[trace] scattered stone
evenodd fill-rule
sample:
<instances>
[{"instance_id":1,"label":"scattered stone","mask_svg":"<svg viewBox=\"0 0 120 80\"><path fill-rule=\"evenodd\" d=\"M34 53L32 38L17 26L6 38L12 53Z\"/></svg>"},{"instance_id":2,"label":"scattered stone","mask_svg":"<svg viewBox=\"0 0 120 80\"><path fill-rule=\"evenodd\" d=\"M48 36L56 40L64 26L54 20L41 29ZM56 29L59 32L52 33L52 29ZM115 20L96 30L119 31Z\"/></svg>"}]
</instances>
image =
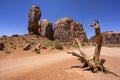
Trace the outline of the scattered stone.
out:
<instances>
[{"instance_id":1,"label":"scattered stone","mask_svg":"<svg viewBox=\"0 0 120 80\"><path fill-rule=\"evenodd\" d=\"M12 53L10 51L6 51L7 54Z\"/></svg>"},{"instance_id":2,"label":"scattered stone","mask_svg":"<svg viewBox=\"0 0 120 80\"><path fill-rule=\"evenodd\" d=\"M38 29L39 29L38 21L40 20L41 15L41 11L39 7L35 5L33 5L30 10L28 16L28 29L29 33L33 33L34 34L39 35Z\"/></svg>"},{"instance_id":3,"label":"scattered stone","mask_svg":"<svg viewBox=\"0 0 120 80\"><path fill-rule=\"evenodd\" d=\"M28 45L27 43L23 49L24 50L30 50L31 44L29 42Z\"/></svg>"},{"instance_id":4,"label":"scattered stone","mask_svg":"<svg viewBox=\"0 0 120 80\"><path fill-rule=\"evenodd\" d=\"M0 43L0 50L3 50L5 46L4 47L4 43Z\"/></svg>"},{"instance_id":5,"label":"scattered stone","mask_svg":"<svg viewBox=\"0 0 120 80\"><path fill-rule=\"evenodd\" d=\"M33 50L34 51L38 54L40 53L40 48L41 44L38 43L37 46L36 44Z\"/></svg>"},{"instance_id":6,"label":"scattered stone","mask_svg":"<svg viewBox=\"0 0 120 80\"><path fill-rule=\"evenodd\" d=\"M38 54L40 54L40 50L36 49L35 52Z\"/></svg>"},{"instance_id":7,"label":"scattered stone","mask_svg":"<svg viewBox=\"0 0 120 80\"><path fill-rule=\"evenodd\" d=\"M41 47L41 43L37 43L37 46Z\"/></svg>"},{"instance_id":8,"label":"scattered stone","mask_svg":"<svg viewBox=\"0 0 120 80\"><path fill-rule=\"evenodd\" d=\"M44 45L42 45L41 47L42 49L46 49L48 48Z\"/></svg>"},{"instance_id":9,"label":"scattered stone","mask_svg":"<svg viewBox=\"0 0 120 80\"><path fill-rule=\"evenodd\" d=\"M40 50L41 44L42 43L37 43L35 46L34 44L33 51Z\"/></svg>"},{"instance_id":10,"label":"scattered stone","mask_svg":"<svg viewBox=\"0 0 120 80\"><path fill-rule=\"evenodd\" d=\"M40 48L37 44L34 49L34 51L40 50Z\"/></svg>"}]
</instances>

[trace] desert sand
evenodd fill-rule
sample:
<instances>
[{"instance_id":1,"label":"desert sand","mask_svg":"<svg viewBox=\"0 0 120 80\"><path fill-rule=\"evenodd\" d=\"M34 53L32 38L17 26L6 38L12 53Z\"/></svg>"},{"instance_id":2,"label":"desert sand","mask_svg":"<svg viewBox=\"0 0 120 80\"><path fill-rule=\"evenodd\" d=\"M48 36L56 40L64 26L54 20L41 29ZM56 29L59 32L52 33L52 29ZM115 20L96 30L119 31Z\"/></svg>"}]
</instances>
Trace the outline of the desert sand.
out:
<instances>
[{"instance_id":1,"label":"desert sand","mask_svg":"<svg viewBox=\"0 0 120 80\"><path fill-rule=\"evenodd\" d=\"M17 50L16 52L8 54L4 54L4 56L2 50L0 53L0 80L120 80L120 77L118 77L114 75L110 74L106 74L102 72L94 73L93 73L90 71L84 71L80 68L72 68L70 67L80 65L80 61L77 60L77 58L69 54L67 54L67 51L71 51L80 52L76 49L71 49L73 50L55 51L51 52L47 51L42 51L48 54L41 53L43 54L32 54L32 52L28 51L21 51ZM102 47L101 54L101 58L103 58L106 60L105 65L107 67L119 73L120 73L120 48L114 48ZM88 48L84 48L85 53L90 57L93 55L94 51L94 47L86 47Z\"/></svg>"}]
</instances>

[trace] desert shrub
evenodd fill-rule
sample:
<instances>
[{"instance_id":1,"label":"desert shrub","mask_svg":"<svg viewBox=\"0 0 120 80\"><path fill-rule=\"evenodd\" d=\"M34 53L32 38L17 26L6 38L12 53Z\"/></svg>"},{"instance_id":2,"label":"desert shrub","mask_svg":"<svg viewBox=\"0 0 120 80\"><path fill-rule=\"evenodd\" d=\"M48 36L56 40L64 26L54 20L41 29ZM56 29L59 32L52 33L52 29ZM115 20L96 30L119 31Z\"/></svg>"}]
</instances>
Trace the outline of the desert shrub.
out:
<instances>
[{"instance_id":1,"label":"desert shrub","mask_svg":"<svg viewBox=\"0 0 120 80\"><path fill-rule=\"evenodd\" d=\"M15 50L16 49L16 45L14 44L12 43L14 42L10 42L11 48L13 48Z\"/></svg>"},{"instance_id":2,"label":"desert shrub","mask_svg":"<svg viewBox=\"0 0 120 80\"><path fill-rule=\"evenodd\" d=\"M23 37L22 38L23 40L27 40Z\"/></svg>"},{"instance_id":3,"label":"desert shrub","mask_svg":"<svg viewBox=\"0 0 120 80\"><path fill-rule=\"evenodd\" d=\"M15 51L16 48L16 45L13 44L12 47Z\"/></svg>"},{"instance_id":4,"label":"desert shrub","mask_svg":"<svg viewBox=\"0 0 120 80\"><path fill-rule=\"evenodd\" d=\"M78 48L78 44L73 44L72 46L76 48Z\"/></svg>"},{"instance_id":5,"label":"desert shrub","mask_svg":"<svg viewBox=\"0 0 120 80\"><path fill-rule=\"evenodd\" d=\"M13 45L13 49L16 49L16 45Z\"/></svg>"},{"instance_id":6,"label":"desert shrub","mask_svg":"<svg viewBox=\"0 0 120 80\"><path fill-rule=\"evenodd\" d=\"M84 43L82 43L81 46L86 46L86 44Z\"/></svg>"},{"instance_id":7,"label":"desert shrub","mask_svg":"<svg viewBox=\"0 0 120 80\"><path fill-rule=\"evenodd\" d=\"M69 49L72 45L70 43L66 42L64 43L62 43L62 45Z\"/></svg>"},{"instance_id":8,"label":"desert shrub","mask_svg":"<svg viewBox=\"0 0 120 80\"><path fill-rule=\"evenodd\" d=\"M93 46L96 46L96 43L93 43Z\"/></svg>"},{"instance_id":9,"label":"desert shrub","mask_svg":"<svg viewBox=\"0 0 120 80\"><path fill-rule=\"evenodd\" d=\"M46 45L47 47L55 45L54 44L54 42L50 41L46 43L48 44Z\"/></svg>"},{"instance_id":10,"label":"desert shrub","mask_svg":"<svg viewBox=\"0 0 120 80\"><path fill-rule=\"evenodd\" d=\"M40 54L40 50L35 50L36 54Z\"/></svg>"},{"instance_id":11,"label":"desert shrub","mask_svg":"<svg viewBox=\"0 0 120 80\"><path fill-rule=\"evenodd\" d=\"M55 49L53 46L52 46L50 50L48 51L51 51Z\"/></svg>"},{"instance_id":12,"label":"desert shrub","mask_svg":"<svg viewBox=\"0 0 120 80\"><path fill-rule=\"evenodd\" d=\"M54 47L59 50L63 50L63 46L59 43L55 43Z\"/></svg>"},{"instance_id":13,"label":"desert shrub","mask_svg":"<svg viewBox=\"0 0 120 80\"><path fill-rule=\"evenodd\" d=\"M25 39L25 43L32 43L30 41L26 40Z\"/></svg>"},{"instance_id":14,"label":"desert shrub","mask_svg":"<svg viewBox=\"0 0 120 80\"><path fill-rule=\"evenodd\" d=\"M34 46L35 44L35 42L29 42L30 44Z\"/></svg>"},{"instance_id":15,"label":"desert shrub","mask_svg":"<svg viewBox=\"0 0 120 80\"><path fill-rule=\"evenodd\" d=\"M6 51L7 54L12 53L10 51Z\"/></svg>"}]
</instances>

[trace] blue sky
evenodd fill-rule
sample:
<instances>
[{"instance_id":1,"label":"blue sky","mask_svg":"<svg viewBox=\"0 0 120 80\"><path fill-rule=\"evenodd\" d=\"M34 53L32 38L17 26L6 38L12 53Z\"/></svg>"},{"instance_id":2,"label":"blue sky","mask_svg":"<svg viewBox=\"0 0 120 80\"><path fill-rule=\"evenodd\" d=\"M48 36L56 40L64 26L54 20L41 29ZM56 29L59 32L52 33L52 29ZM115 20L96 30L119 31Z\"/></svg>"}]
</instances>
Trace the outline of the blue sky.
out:
<instances>
[{"instance_id":1,"label":"blue sky","mask_svg":"<svg viewBox=\"0 0 120 80\"><path fill-rule=\"evenodd\" d=\"M94 35L94 29L90 27L89 28L89 24L93 23L94 18L95 19L98 19L100 23L101 30L102 32L107 31L113 31L120 32L120 0L1 0L0 5L0 36L5 35L20 34L22 35L28 33L27 27L28 25L28 13L32 5L37 5L41 8L42 14L41 20L43 19L47 19L53 23L53 24L60 18L67 17L71 17L74 21L82 23L88 37L88 38Z\"/></svg>"}]
</instances>

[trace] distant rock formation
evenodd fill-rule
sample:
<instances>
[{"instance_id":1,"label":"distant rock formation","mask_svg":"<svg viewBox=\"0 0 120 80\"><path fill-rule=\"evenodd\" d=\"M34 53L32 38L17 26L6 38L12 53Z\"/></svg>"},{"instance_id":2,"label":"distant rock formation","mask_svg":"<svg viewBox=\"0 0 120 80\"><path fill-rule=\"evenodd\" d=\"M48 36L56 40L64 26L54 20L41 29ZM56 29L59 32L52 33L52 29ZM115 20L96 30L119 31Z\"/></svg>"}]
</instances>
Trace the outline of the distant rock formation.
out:
<instances>
[{"instance_id":1,"label":"distant rock formation","mask_svg":"<svg viewBox=\"0 0 120 80\"><path fill-rule=\"evenodd\" d=\"M19 37L19 35L17 34L13 34L12 37Z\"/></svg>"},{"instance_id":2,"label":"distant rock formation","mask_svg":"<svg viewBox=\"0 0 120 80\"><path fill-rule=\"evenodd\" d=\"M56 22L54 25L54 39L58 41L64 42L68 42L73 40L74 38L78 38L84 40L82 41L87 41L86 33L85 32L81 23L79 22L74 22L71 18L65 17L66 18L62 18L57 21Z\"/></svg>"},{"instance_id":3,"label":"distant rock formation","mask_svg":"<svg viewBox=\"0 0 120 80\"><path fill-rule=\"evenodd\" d=\"M29 33L33 33L34 34L39 35L38 29L39 29L38 21L39 21L41 16L41 12L39 7L35 5L33 5L30 10L28 16L28 29Z\"/></svg>"},{"instance_id":4,"label":"distant rock formation","mask_svg":"<svg viewBox=\"0 0 120 80\"><path fill-rule=\"evenodd\" d=\"M41 25L40 32L42 37L45 37L51 40L53 40L53 34L52 23L46 19L43 19L40 25Z\"/></svg>"},{"instance_id":5,"label":"distant rock formation","mask_svg":"<svg viewBox=\"0 0 120 80\"><path fill-rule=\"evenodd\" d=\"M104 32L102 33L103 39L102 41L103 45L112 44L120 44L120 32L106 31L108 32ZM90 42L93 42L94 44L95 40L95 36L94 36L90 38Z\"/></svg>"}]
</instances>

